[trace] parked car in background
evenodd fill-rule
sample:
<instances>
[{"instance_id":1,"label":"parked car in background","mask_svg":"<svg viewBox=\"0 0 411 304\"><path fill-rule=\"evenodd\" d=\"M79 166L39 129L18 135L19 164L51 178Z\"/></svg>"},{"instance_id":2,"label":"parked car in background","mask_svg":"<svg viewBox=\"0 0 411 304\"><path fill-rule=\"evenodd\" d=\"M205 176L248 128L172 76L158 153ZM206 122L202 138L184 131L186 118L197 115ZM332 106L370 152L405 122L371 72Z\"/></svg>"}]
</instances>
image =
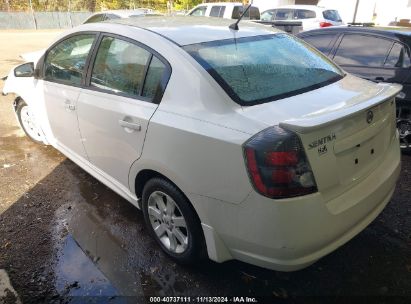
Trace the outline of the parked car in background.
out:
<instances>
[{"instance_id":1,"label":"parked car in background","mask_svg":"<svg viewBox=\"0 0 411 304\"><path fill-rule=\"evenodd\" d=\"M204 3L199 5L195 7L186 14L189 16L214 17L230 19L238 19L247 7L240 2L236 3L224 2L216 2L214 3ZM243 18L243 19L256 20L260 20L260 13L258 8L252 5Z\"/></svg>"},{"instance_id":2,"label":"parked car in background","mask_svg":"<svg viewBox=\"0 0 411 304\"><path fill-rule=\"evenodd\" d=\"M261 13L261 21L302 21L303 30L309 30L319 28L334 26L344 24L337 10L317 6L309 5L291 5L287 6L284 6L267 10Z\"/></svg>"},{"instance_id":3,"label":"parked car in background","mask_svg":"<svg viewBox=\"0 0 411 304\"><path fill-rule=\"evenodd\" d=\"M143 8L139 8L141 9L125 10L114 10L98 12L95 13L86 19L82 24L99 22L107 20L116 19L135 17L147 15L158 15L158 13L157 13L151 9Z\"/></svg>"},{"instance_id":4,"label":"parked car in background","mask_svg":"<svg viewBox=\"0 0 411 304\"><path fill-rule=\"evenodd\" d=\"M32 62L18 66L10 72L3 89L4 94L15 93L14 111L22 128L31 139L38 143L49 143L99 180L142 210L148 231L169 256L182 263L193 263L205 255L218 262L234 259L277 270L296 270L308 266L348 241L370 224L384 208L393 194L400 171L399 137L395 125L395 97L401 89L400 85L375 83L347 74L325 56L293 36L269 27L248 22L241 23L238 30L231 29L232 20L188 17L129 18L82 25L66 32Z\"/></svg>"},{"instance_id":5,"label":"parked car in background","mask_svg":"<svg viewBox=\"0 0 411 304\"><path fill-rule=\"evenodd\" d=\"M410 56L411 52L411 29L405 28L358 26L343 26L305 32L298 34L297 36L309 43L340 65L345 71L366 79L376 82L382 82L397 83L403 86L402 92L396 100L397 106L397 126L400 132L400 142L402 150L411 150L411 60Z\"/></svg>"}]
</instances>

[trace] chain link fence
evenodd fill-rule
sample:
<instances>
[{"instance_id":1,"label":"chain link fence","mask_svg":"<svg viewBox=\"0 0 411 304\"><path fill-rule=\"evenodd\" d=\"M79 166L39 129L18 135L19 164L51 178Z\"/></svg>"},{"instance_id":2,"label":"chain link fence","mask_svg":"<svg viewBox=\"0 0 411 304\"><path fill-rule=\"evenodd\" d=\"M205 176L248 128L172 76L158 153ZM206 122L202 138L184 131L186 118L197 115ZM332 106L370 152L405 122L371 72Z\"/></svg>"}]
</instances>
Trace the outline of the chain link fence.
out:
<instances>
[{"instance_id":1,"label":"chain link fence","mask_svg":"<svg viewBox=\"0 0 411 304\"><path fill-rule=\"evenodd\" d=\"M39 0L0 0L0 29L60 29L68 28L79 25L89 16L94 12L110 10L123 9L150 8L163 13L167 12L171 3L176 0L86 0ZM202 0L194 0L199 2Z\"/></svg>"},{"instance_id":2,"label":"chain link fence","mask_svg":"<svg viewBox=\"0 0 411 304\"><path fill-rule=\"evenodd\" d=\"M78 25L82 23L85 19L92 14L89 12L36 12L32 13L26 12L0 12L0 29L61 29L70 28Z\"/></svg>"}]
</instances>

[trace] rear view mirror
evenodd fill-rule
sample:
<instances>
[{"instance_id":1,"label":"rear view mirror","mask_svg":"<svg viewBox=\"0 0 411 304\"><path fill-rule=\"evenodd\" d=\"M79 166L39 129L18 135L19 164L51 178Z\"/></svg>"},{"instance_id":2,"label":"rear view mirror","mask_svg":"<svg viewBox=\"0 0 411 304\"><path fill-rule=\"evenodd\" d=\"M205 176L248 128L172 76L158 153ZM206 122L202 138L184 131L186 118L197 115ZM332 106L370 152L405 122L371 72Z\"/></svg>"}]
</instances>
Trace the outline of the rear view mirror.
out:
<instances>
[{"instance_id":1,"label":"rear view mirror","mask_svg":"<svg viewBox=\"0 0 411 304\"><path fill-rule=\"evenodd\" d=\"M26 63L19 66L14 69L14 73L15 77L33 77L34 75L34 63L32 62L28 62L30 63Z\"/></svg>"}]
</instances>

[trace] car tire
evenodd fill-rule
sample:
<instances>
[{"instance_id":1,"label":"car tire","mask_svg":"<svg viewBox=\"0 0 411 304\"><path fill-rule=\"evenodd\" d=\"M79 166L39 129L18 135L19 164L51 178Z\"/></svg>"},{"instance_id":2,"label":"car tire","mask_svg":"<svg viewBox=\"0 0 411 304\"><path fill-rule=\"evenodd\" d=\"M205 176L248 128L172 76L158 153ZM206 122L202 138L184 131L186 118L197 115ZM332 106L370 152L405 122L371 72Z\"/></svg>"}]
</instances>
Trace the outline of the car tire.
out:
<instances>
[{"instance_id":1,"label":"car tire","mask_svg":"<svg viewBox=\"0 0 411 304\"><path fill-rule=\"evenodd\" d=\"M142 195L142 207L144 218L147 228L153 237L161 247L165 253L177 262L183 264L192 264L202 258L204 254L205 243L200 221L191 204L185 196L177 187L167 180L160 178L152 178L145 184Z\"/></svg>"},{"instance_id":2,"label":"car tire","mask_svg":"<svg viewBox=\"0 0 411 304\"><path fill-rule=\"evenodd\" d=\"M39 128L36 121L34 116L29 106L23 100L19 100L21 101L17 104L16 111L16 113L21 127L27 136L28 137L34 142L38 144L44 144L43 140L43 136L42 132Z\"/></svg>"}]
</instances>

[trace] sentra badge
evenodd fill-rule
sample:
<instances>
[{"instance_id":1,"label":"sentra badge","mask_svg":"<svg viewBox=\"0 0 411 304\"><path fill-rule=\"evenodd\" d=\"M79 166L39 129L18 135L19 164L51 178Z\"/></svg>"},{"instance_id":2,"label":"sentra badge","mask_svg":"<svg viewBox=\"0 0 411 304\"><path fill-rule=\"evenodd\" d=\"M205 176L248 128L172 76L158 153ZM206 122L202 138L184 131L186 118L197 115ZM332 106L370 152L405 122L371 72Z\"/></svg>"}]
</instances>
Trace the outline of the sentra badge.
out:
<instances>
[{"instance_id":1,"label":"sentra badge","mask_svg":"<svg viewBox=\"0 0 411 304\"><path fill-rule=\"evenodd\" d=\"M336 138L336 137L335 133L331 133L331 134L326 136L322 138L317 139L309 144L309 149L312 149L326 144L330 142L335 140Z\"/></svg>"}]
</instances>

